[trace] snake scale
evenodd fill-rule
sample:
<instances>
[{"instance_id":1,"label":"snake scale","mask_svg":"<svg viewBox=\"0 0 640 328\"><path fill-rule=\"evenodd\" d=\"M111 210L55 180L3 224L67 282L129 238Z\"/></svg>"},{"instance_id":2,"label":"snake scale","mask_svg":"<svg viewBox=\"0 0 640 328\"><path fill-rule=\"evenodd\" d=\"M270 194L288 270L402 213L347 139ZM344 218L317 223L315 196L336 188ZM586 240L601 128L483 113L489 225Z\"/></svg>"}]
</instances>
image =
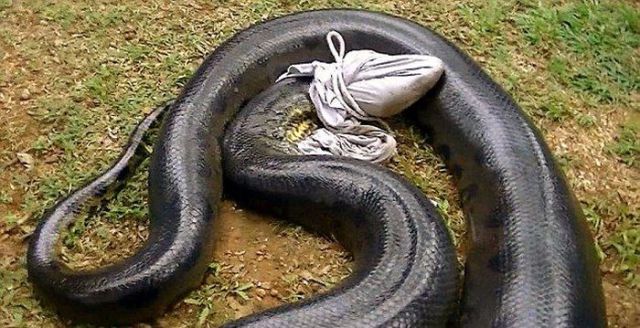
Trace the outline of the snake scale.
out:
<instances>
[{"instance_id":1,"label":"snake scale","mask_svg":"<svg viewBox=\"0 0 640 328\"><path fill-rule=\"evenodd\" d=\"M156 110L140 124L120 159L106 172L68 196L47 211L33 235L27 257L30 278L38 293L67 318L102 324L126 324L155 318L188 291L199 285L212 255L212 226L218 215L224 179L225 190L250 206L266 206L310 229L333 234L354 256L357 268L347 280L328 293L231 322L228 326L259 327L405 327L458 325L468 327L606 327L602 289L593 241L580 208L537 129L506 92L463 52L433 31L405 19L379 13L355 10L321 10L285 16L249 27L222 44L201 65L177 99L167 109L151 159L149 174L150 232L147 242L134 256L114 265L91 271L75 272L61 263L55 249L57 239L83 203L125 180L139 160L138 145L146 129L161 117L163 109ZM273 82L291 63L332 60L322 40L330 29L340 32L352 49L370 49L389 54L429 54L445 61L445 73L437 86L407 112L415 124L423 129L431 145L443 158L456 183L468 224L469 247L462 280L458 275L454 249L445 225L423 193L407 181L383 167L342 158L286 154L264 136L277 127L272 118L292 103L304 101L308 81Z\"/></svg>"}]
</instances>

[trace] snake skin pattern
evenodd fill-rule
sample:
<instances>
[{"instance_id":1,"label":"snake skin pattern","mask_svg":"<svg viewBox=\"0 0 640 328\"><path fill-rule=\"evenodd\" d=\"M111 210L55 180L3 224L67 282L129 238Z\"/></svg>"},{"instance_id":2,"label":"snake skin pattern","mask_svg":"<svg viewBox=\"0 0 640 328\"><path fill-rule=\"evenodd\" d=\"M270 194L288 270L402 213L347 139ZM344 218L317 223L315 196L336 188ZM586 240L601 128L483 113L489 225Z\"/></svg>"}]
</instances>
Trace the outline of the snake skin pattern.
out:
<instances>
[{"instance_id":1,"label":"snake skin pattern","mask_svg":"<svg viewBox=\"0 0 640 328\"><path fill-rule=\"evenodd\" d=\"M232 322L228 326L291 327L401 327L459 325L469 327L606 327L603 297L593 241L581 211L540 134L507 93L462 52L433 31L406 20L384 14L351 10L327 10L294 14L252 26L227 41L206 59L166 114L151 160L149 187L151 225L149 239L137 254L119 264L88 272L73 272L59 261L54 247L61 231L83 202L128 176L139 138L138 134L156 118L148 118L136 132L122 158L110 170L60 202L46 214L32 238L28 256L29 276L38 292L64 315L79 321L114 324L124 324L154 318L185 293L199 285L212 255L212 222L217 218L224 176L226 190L251 207L268 205L280 214L314 230L333 234L355 255L356 271L346 282L326 294ZM305 81L272 82L292 63L332 60L323 40L329 30L339 31L352 49L368 48L388 54L420 53L439 57L445 62L445 74L435 89L411 108L408 113L426 133L432 146L444 159L457 184L468 223L469 248L460 298L453 248L444 224L426 198L405 180L380 167L355 161L322 156L293 156L281 152L263 135L274 127L269 118L304 98Z\"/></svg>"}]
</instances>

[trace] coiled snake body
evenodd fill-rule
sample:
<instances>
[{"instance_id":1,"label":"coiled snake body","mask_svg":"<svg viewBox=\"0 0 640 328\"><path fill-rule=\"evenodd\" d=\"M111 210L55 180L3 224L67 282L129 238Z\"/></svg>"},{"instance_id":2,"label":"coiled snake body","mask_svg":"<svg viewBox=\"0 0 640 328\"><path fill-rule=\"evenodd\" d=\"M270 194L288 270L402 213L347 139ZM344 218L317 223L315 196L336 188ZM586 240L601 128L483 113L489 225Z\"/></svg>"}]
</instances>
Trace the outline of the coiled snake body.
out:
<instances>
[{"instance_id":1,"label":"coiled snake body","mask_svg":"<svg viewBox=\"0 0 640 328\"><path fill-rule=\"evenodd\" d=\"M150 319L159 314L186 292L198 285L211 258L212 224L218 214L224 171L225 187L245 203L266 203L311 229L333 233L354 255L357 269L347 281L327 294L241 319L229 326L309 327L442 326L448 323L474 327L600 327L606 325L602 292L593 242L580 209L540 135L511 98L460 50L432 31L407 20L378 13L349 10L331 10L295 14L252 26L226 42L207 58L166 114L151 160L149 188L151 222L149 240L134 256L116 265L89 272L74 272L59 262L55 250L56 239L82 202L120 181L130 172L142 133L163 111L158 109L140 125L122 158L107 172L77 191L48 211L33 235L28 254L29 275L36 289L63 314L81 321L122 324ZM291 63L331 60L322 40L329 30L339 31L353 49L367 48L390 54L421 53L439 57L445 62L445 73L438 86L409 110L418 125L424 128L434 149L442 155L457 184L468 223L469 245L460 302L454 252L446 227L426 198L411 184L387 170L371 164L333 157L288 155L275 148L264 135L274 128L271 118L290 103L303 101L306 85L304 81L273 82ZM320 220L307 212L331 213L332 219Z\"/></svg>"}]
</instances>

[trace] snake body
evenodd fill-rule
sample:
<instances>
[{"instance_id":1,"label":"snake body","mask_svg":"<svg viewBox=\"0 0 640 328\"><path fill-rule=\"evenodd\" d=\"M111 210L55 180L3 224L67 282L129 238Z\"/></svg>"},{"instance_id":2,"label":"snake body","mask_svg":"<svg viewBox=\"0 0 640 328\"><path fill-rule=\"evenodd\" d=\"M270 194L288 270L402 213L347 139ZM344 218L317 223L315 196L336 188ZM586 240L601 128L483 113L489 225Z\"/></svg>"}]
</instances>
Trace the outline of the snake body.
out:
<instances>
[{"instance_id":1,"label":"snake body","mask_svg":"<svg viewBox=\"0 0 640 328\"><path fill-rule=\"evenodd\" d=\"M593 242L583 215L540 134L507 93L464 53L433 31L404 19L378 13L349 10L327 10L294 14L251 26L224 43L206 59L166 114L152 157L149 175L150 233L147 243L134 256L118 264L91 272L75 272L62 265L55 254L55 240L81 203L119 181L130 171L140 133L157 117L155 111L136 132L123 156L109 171L65 198L46 214L33 235L28 254L29 277L40 294L66 316L83 321L123 324L153 318L199 283L211 258L212 224L217 217L224 176L225 188L249 205L270 204L283 215L315 230L332 233L354 254L357 269L349 279L329 293L232 322L228 326L295 327L442 326L449 323L475 327L606 327L601 284ZM458 186L468 226L469 243L460 303L458 298L455 256L444 224L426 198L410 183L380 167L360 162L323 156L300 156L284 154L262 136L275 126L268 120L288 104L304 98L305 81L272 82L292 63L331 60L322 40L329 30L338 30L353 49L366 48L389 54L421 53L436 56L445 62L445 74L437 86L408 112L425 131L434 149L443 157ZM309 212L331 214L324 221Z\"/></svg>"}]
</instances>

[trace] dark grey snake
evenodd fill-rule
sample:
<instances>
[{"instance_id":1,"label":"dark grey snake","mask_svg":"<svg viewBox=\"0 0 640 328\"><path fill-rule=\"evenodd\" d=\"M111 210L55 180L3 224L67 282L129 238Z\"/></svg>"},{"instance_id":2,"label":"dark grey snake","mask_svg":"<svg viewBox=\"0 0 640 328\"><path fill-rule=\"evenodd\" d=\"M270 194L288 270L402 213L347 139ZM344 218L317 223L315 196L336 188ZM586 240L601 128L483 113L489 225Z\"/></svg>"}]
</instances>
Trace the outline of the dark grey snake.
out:
<instances>
[{"instance_id":1,"label":"dark grey snake","mask_svg":"<svg viewBox=\"0 0 640 328\"><path fill-rule=\"evenodd\" d=\"M299 13L252 26L226 42L207 58L166 114L151 160L149 179L151 227L148 241L134 256L116 265L88 272L73 272L58 260L55 247L58 236L84 201L102 193L128 175L138 159L136 148L146 128L163 112L157 109L139 126L122 158L107 172L75 192L48 211L32 237L28 255L29 276L38 292L64 315L80 321L121 324L150 319L162 313L183 294L199 285L212 255L212 222L217 218L224 172L225 189L250 206L266 204L311 229L333 233L354 255L357 269L348 280L327 294L241 319L228 326L303 327L402 327L458 325L476 327L606 327L603 297L594 245L581 211L540 135L513 100L466 55L433 31L401 18L363 11L334 10ZM389 54L419 53L437 56L445 62L445 73L438 86L409 110L416 124L424 128L434 149L441 154L457 184L468 223L469 247L460 295L453 247L445 225L425 197L411 184L380 166L335 157L286 155L265 136L275 127L273 117L292 103L304 101L305 81L272 82L292 63L332 60L323 40L329 30L338 30L353 49L366 48ZM310 212L333 214L322 221Z\"/></svg>"}]
</instances>

